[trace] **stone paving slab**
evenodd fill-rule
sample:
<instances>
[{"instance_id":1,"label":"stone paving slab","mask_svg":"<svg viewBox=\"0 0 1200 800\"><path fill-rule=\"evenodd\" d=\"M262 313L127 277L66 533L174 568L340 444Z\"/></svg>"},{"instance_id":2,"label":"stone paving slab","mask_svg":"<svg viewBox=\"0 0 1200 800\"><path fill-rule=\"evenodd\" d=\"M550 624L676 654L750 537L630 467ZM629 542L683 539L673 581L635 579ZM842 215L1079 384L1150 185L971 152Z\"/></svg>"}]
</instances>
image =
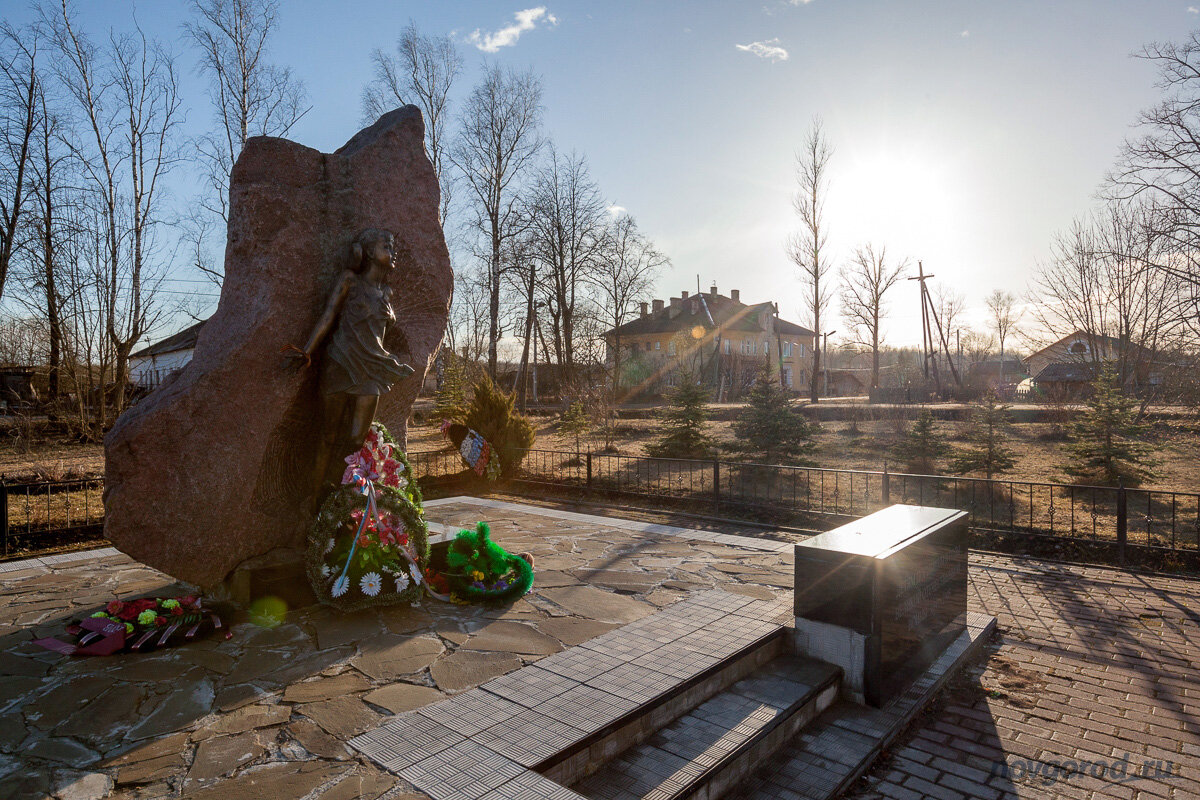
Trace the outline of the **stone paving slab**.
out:
<instances>
[{"instance_id":1,"label":"stone paving slab","mask_svg":"<svg viewBox=\"0 0 1200 800\"><path fill-rule=\"evenodd\" d=\"M67 619L89 613L111 598L169 593L172 580L107 548L0 565L0 797L48 797L51 790L86 798L166 798L219 792L222 800L324 791L359 792L363 798L417 796L411 786L352 754L304 714L304 703L282 699L288 687L352 673L362 636L343 636L339 645L323 647L317 632L354 628L438 638L446 650L430 666L395 683L369 680L371 688L351 693L384 716L447 698L432 673L454 677L454 691L467 691L497 674L538 662L545 657L470 650L473 633L499 617L526 624L570 647L617 625L562 607L537 584L522 608L482 611L434 604L337 616L323 609L295 612L274 632L238 622L231 642L209 640L156 655L70 660L29 647L29 639L60 634ZM1200 655L1200 580L971 552L970 608L1000 618L993 655L943 702L939 713L923 716L851 796L857 798L953 797L1200 798ZM498 541L511 550L532 552L556 585L591 585L574 573L604 568L670 573L655 588L626 595L596 586L610 598L631 602L642 618L695 590L768 591L781 600L791 594L791 545L739 536L733 544L674 528L578 514L560 518L556 509L453 498L429 503L428 517L447 534L487 518ZM263 754L207 783L186 783L201 741L253 731L262 734ZM173 694L200 693L191 709L178 709L174 731L135 741L125 736L134 723ZM1055 771L1062 762L1119 763L1127 752L1137 777L1126 780ZM125 702L105 729L62 735L112 699ZM1054 781L1028 776L1027 767L1053 771ZM728 571L732 565L765 569L769 575Z\"/></svg>"},{"instance_id":2,"label":"stone paving slab","mask_svg":"<svg viewBox=\"0 0 1200 800\"><path fill-rule=\"evenodd\" d=\"M62 635L67 620L88 615L116 597L181 594L190 589L110 548L0 564L0 798L70 796L78 799L200 797L219 791L221 800L328 793L333 797L421 796L410 781L383 770L344 745L357 732L395 715L444 701L505 673L538 663L688 596L670 586L744 588L787 602L787 589L721 573L713 566L732 557L711 553L712 537L690 539L678 528L651 531L616 520L573 514L566 520L551 509L507 505L502 508L467 499L431 502L426 513L435 537L446 537L483 519L491 522L494 539L512 552L531 551L552 579L519 602L500 608L463 607L426 600L417 608L395 607L345 614L319 606L292 612L273 630L236 620L231 641L215 638L150 654L73 660L36 648L30 639ZM764 550L760 539L732 536L721 546L744 557L772 559L772 581L790 581L791 553ZM585 692L581 689L558 709L565 718L581 718ZM634 576L629 594L590 580L610 581L614 571ZM590 590L584 598L554 592L573 586ZM552 558L558 565L552 571L541 563Z\"/></svg>"}]
</instances>

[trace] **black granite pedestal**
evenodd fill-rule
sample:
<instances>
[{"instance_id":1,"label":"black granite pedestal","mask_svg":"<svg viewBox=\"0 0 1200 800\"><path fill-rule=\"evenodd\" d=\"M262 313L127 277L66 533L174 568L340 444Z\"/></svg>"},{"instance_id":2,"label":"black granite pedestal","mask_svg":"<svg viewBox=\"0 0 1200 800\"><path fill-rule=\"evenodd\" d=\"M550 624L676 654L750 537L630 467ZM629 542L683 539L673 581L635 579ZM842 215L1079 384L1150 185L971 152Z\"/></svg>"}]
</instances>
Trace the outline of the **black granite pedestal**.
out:
<instances>
[{"instance_id":1,"label":"black granite pedestal","mask_svg":"<svg viewBox=\"0 0 1200 800\"><path fill-rule=\"evenodd\" d=\"M880 706L901 691L930 665L966 628L967 544L966 511L907 505L894 505L877 513L795 545L795 589L796 647L801 653L843 667L845 692L857 702Z\"/></svg>"}]
</instances>

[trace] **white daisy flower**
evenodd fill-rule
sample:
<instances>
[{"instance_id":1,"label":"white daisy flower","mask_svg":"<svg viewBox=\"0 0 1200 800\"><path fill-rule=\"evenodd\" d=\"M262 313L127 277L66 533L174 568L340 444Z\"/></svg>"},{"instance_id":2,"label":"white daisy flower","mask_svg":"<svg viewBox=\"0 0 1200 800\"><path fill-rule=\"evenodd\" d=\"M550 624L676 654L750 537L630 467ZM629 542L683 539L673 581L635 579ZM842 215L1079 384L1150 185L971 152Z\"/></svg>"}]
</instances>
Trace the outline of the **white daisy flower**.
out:
<instances>
[{"instance_id":1,"label":"white daisy flower","mask_svg":"<svg viewBox=\"0 0 1200 800\"><path fill-rule=\"evenodd\" d=\"M360 581L360 588L364 594L372 597L378 595L381 588L381 580L380 575L376 572L370 572L363 575Z\"/></svg>"},{"instance_id":2,"label":"white daisy flower","mask_svg":"<svg viewBox=\"0 0 1200 800\"><path fill-rule=\"evenodd\" d=\"M349 585L349 578L343 575L336 580L332 588L331 593L332 597L339 597L343 595L347 592Z\"/></svg>"},{"instance_id":3,"label":"white daisy flower","mask_svg":"<svg viewBox=\"0 0 1200 800\"><path fill-rule=\"evenodd\" d=\"M328 564L322 564L321 569L321 573L322 577L327 579L332 575L332 571Z\"/></svg>"},{"instance_id":4,"label":"white daisy flower","mask_svg":"<svg viewBox=\"0 0 1200 800\"><path fill-rule=\"evenodd\" d=\"M324 552L326 554L330 553L333 549L335 544L334 538L330 537L327 542Z\"/></svg>"},{"instance_id":5,"label":"white daisy flower","mask_svg":"<svg viewBox=\"0 0 1200 800\"><path fill-rule=\"evenodd\" d=\"M416 563L412 562L409 562L409 571L412 576L413 583L420 584L422 581L422 574Z\"/></svg>"},{"instance_id":6,"label":"white daisy flower","mask_svg":"<svg viewBox=\"0 0 1200 800\"><path fill-rule=\"evenodd\" d=\"M409 586L410 582L408 576L402 573L395 574L396 589L397 593L405 591Z\"/></svg>"}]
</instances>

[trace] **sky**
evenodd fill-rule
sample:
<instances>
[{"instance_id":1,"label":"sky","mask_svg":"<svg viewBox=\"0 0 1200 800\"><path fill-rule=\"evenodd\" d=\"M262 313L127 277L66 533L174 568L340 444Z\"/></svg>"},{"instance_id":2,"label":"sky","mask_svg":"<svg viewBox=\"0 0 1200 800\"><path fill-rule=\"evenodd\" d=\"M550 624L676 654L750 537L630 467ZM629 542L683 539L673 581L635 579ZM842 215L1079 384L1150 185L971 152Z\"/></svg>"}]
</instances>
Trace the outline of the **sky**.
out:
<instances>
[{"instance_id":1,"label":"sky","mask_svg":"<svg viewBox=\"0 0 1200 800\"><path fill-rule=\"evenodd\" d=\"M457 42L466 66L452 97L460 102L478 79L483 62L532 70L542 78L545 133L560 151L584 154L607 202L628 212L674 265L659 281L655 296L663 299L697 287L740 290L743 302L777 301L783 318L808 323L797 270L786 257L785 242L798 223L794 209L796 153L815 117L820 118L833 152L826 210L834 264L842 265L868 241L935 274L930 286L947 285L966 296L968 324L985 328L984 296L997 288L1025 298L1039 261L1047 260L1053 236L1096 205L1096 193L1141 110L1158 99L1154 65L1130 55L1150 41L1178 41L1200 25L1200 0L1089 0L982 2L963 0L789 0L670 2L439 2L285 0L271 55L305 82L312 108L290 137L327 152L336 149L362 127L361 90L371 76L371 50L390 47L410 19L426 35L448 34ZM94 35L128 26L135 10L146 33L171 41L181 50L189 133L198 134L212 123L205 85L180 30L189 10L184 0L94 1L78 4L83 27ZM917 283L903 282L891 292L886 341L896 345L920 343ZM15 24L31 17L29 9L11 0L3 15ZM188 193L187 176L175 177L180 199ZM845 324L834 318L824 328L845 334Z\"/></svg>"}]
</instances>

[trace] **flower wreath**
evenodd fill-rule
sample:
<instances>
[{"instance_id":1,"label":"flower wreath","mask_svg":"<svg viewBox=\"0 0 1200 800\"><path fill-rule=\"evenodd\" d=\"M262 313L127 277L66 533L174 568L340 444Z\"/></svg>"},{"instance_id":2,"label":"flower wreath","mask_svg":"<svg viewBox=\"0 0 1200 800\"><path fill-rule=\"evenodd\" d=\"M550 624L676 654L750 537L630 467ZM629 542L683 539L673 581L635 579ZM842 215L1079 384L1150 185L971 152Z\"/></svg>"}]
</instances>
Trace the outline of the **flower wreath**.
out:
<instances>
[{"instance_id":1,"label":"flower wreath","mask_svg":"<svg viewBox=\"0 0 1200 800\"><path fill-rule=\"evenodd\" d=\"M427 527L420 506L421 496L406 458L382 425L375 422L362 449L346 458L347 466L341 486L326 498L309 533L305 567L313 589L322 601L346 611L416 599L423 592L424 570L429 551Z\"/></svg>"},{"instance_id":2,"label":"flower wreath","mask_svg":"<svg viewBox=\"0 0 1200 800\"><path fill-rule=\"evenodd\" d=\"M213 609L203 606L200 597L190 595L176 598L148 598L109 601L103 610L68 625L65 632L78 638L74 644L54 638L43 638L33 642L47 649L68 655L109 655L118 652L148 652L160 647L201 638L223 628L223 623ZM233 635L226 629L225 639Z\"/></svg>"}]
</instances>

